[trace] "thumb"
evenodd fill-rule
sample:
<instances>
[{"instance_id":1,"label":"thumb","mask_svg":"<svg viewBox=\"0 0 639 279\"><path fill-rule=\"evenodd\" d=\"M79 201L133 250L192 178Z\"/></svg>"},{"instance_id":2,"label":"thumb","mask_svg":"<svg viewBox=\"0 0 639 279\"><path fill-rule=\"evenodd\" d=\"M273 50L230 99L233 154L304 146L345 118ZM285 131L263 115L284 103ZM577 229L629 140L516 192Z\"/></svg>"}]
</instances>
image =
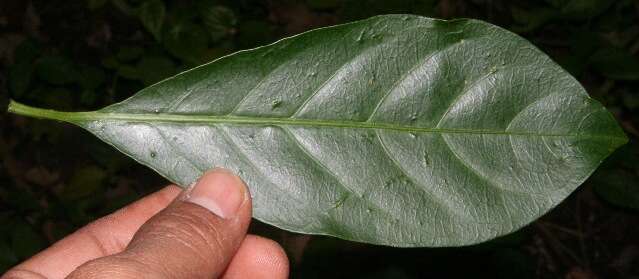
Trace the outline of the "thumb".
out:
<instances>
[{"instance_id":1,"label":"thumb","mask_svg":"<svg viewBox=\"0 0 639 279\"><path fill-rule=\"evenodd\" d=\"M149 220L141 227L123 252L86 263L70 274L69 278L217 278L222 274L238 249L245 236L251 217L251 205L249 191L239 177L223 169L215 169L204 174L195 185L184 192L168 207Z\"/></svg>"}]
</instances>

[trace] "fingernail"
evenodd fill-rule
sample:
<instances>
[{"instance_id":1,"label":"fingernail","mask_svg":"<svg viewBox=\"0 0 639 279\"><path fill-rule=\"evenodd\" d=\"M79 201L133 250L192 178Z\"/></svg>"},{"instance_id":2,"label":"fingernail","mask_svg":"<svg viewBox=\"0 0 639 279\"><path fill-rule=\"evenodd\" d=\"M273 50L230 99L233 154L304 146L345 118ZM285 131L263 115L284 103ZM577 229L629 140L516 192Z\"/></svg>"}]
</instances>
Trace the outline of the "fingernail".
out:
<instances>
[{"instance_id":1,"label":"fingernail","mask_svg":"<svg viewBox=\"0 0 639 279\"><path fill-rule=\"evenodd\" d=\"M234 217L245 199L245 186L241 179L228 170L220 168L216 168L205 173L198 181L187 197L186 201L202 206L221 218L228 219Z\"/></svg>"}]
</instances>

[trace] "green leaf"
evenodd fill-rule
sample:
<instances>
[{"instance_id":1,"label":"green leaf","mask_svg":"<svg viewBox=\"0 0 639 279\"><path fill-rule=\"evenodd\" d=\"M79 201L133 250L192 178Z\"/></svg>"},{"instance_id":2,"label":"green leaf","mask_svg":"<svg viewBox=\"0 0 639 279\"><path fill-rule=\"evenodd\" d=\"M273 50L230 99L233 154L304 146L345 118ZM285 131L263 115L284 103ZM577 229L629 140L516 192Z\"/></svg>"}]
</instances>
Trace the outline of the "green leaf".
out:
<instances>
[{"instance_id":1,"label":"green leaf","mask_svg":"<svg viewBox=\"0 0 639 279\"><path fill-rule=\"evenodd\" d=\"M159 41L161 38L162 32L162 28L164 21L166 10L165 3L161 0L150 0L143 2L139 9L138 16L142 23L145 28L153 35L155 39Z\"/></svg>"},{"instance_id":2,"label":"green leaf","mask_svg":"<svg viewBox=\"0 0 639 279\"><path fill-rule=\"evenodd\" d=\"M13 102L9 109L14 113L67 121L80 126L179 185L191 185L205 170L218 166L231 169L244 179L252 192L254 218L294 232L329 235L356 241L395 246L462 246L485 241L517 230L556 206L587 178L605 157L628 140L612 116L601 104L590 98L578 82L531 44L515 34L478 20L445 21L407 15L387 15L347 24L314 30L257 49L235 53L148 87L127 100L98 111L71 113L33 108Z\"/></svg>"}]
</instances>

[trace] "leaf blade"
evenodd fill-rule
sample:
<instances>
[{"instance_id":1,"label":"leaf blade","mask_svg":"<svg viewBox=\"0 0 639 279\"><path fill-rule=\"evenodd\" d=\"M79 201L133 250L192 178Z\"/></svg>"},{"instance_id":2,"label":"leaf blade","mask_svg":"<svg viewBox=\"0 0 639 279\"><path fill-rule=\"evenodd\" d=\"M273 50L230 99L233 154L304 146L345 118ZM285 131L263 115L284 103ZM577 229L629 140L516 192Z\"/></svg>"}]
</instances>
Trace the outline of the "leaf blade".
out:
<instances>
[{"instance_id":1,"label":"leaf blade","mask_svg":"<svg viewBox=\"0 0 639 279\"><path fill-rule=\"evenodd\" d=\"M150 86L127 100L95 112L55 115L60 119L80 125L123 152L182 186L191 184L206 169L220 165L238 172L253 192L255 218L295 232L330 235L357 241L396 246L458 246L480 242L514 231L555 206L590 175L602 159L627 139L613 118L599 103L590 99L578 82L525 40L495 26L475 20L443 21L404 15L390 15L304 33L266 46L230 55Z\"/></svg>"}]
</instances>

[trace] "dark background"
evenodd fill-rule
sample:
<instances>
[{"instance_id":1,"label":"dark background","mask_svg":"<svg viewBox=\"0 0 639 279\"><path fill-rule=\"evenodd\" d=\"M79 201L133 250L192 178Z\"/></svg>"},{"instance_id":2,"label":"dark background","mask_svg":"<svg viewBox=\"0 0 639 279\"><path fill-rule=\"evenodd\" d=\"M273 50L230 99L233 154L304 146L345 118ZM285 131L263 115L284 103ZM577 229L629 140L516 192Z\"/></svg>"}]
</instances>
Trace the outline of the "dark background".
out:
<instances>
[{"instance_id":1,"label":"dark background","mask_svg":"<svg viewBox=\"0 0 639 279\"><path fill-rule=\"evenodd\" d=\"M503 238L472 247L437 249L401 249L359 244L326 237L296 235L254 221L252 232L273 238L286 248L292 264L292 278L433 278L478 277L505 278L639 278L639 113L639 2L631 0L556 0L518 1L496 0L308 0L304 1L126 0L1 0L0 7L0 106L3 111L10 98L32 105L63 110L92 110L116 102L161 79L234 51L258 46L312 28L346 22L384 13L409 13L441 18L479 18L509 29L526 37L579 79L591 95L614 113L631 141L610 157L587 182L555 209L524 229ZM167 184L160 176L116 151L81 129L67 124L23 118L2 112L0 116L0 273L83 225Z\"/></svg>"}]
</instances>

